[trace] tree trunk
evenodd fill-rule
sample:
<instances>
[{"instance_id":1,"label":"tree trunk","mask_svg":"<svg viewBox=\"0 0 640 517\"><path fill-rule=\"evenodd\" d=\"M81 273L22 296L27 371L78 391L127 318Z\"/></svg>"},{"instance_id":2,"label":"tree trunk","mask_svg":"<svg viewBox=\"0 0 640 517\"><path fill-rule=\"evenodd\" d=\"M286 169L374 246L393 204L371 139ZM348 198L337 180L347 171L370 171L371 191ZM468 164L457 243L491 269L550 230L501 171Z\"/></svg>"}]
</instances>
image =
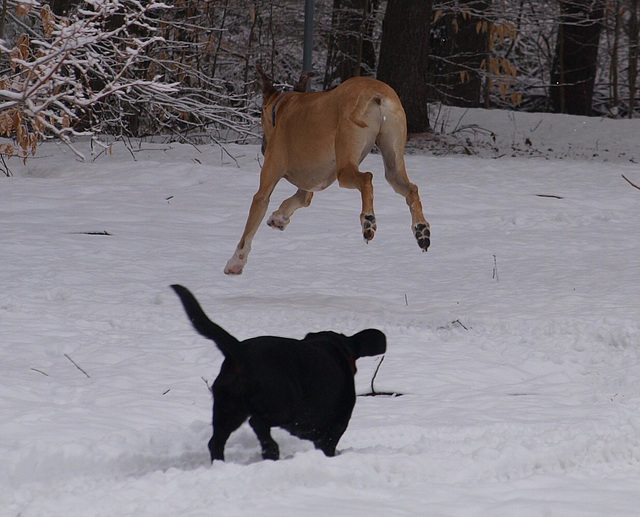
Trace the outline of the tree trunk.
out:
<instances>
[{"instance_id":1,"label":"tree trunk","mask_svg":"<svg viewBox=\"0 0 640 517\"><path fill-rule=\"evenodd\" d=\"M427 70L429 51L429 31L431 16L431 0L388 0L382 31L381 44L377 77L396 89L406 112L409 132L422 132L429 129L428 108L428 87Z\"/></svg>"},{"instance_id":2,"label":"tree trunk","mask_svg":"<svg viewBox=\"0 0 640 517\"><path fill-rule=\"evenodd\" d=\"M8 0L2 0L2 3L0 9L0 39L4 39L4 27L8 4Z\"/></svg>"},{"instance_id":3,"label":"tree trunk","mask_svg":"<svg viewBox=\"0 0 640 517\"><path fill-rule=\"evenodd\" d=\"M552 72L551 99L554 111L577 115L592 115L593 92L597 68L597 60L598 48L604 14L604 4L602 0L561 0L561 21L559 27L554 62Z\"/></svg>"},{"instance_id":4,"label":"tree trunk","mask_svg":"<svg viewBox=\"0 0 640 517\"><path fill-rule=\"evenodd\" d=\"M610 47L610 97L611 113L617 116L619 105L619 59L620 37L620 30L622 14L621 9L620 0L615 0L614 2L612 15L613 19L613 33L612 35L613 41Z\"/></svg>"},{"instance_id":5,"label":"tree trunk","mask_svg":"<svg viewBox=\"0 0 640 517\"><path fill-rule=\"evenodd\" d=\"M629 85L629 110L628 117L633 118L635 108L637 91L638 61L640 52L639 43L639 0L631 0L628 26L630 48L629 49L628 79Z\"/></svg>"}]
</instances>

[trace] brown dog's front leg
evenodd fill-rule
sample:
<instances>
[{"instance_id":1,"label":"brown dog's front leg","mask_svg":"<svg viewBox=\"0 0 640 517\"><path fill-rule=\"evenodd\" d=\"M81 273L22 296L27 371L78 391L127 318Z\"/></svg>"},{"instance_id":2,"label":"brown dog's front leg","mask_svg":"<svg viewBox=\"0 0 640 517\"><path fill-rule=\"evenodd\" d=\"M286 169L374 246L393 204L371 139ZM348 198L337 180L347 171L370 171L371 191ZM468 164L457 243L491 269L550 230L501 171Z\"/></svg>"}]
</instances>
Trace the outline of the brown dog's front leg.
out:
<instances>
[{"instance_id":1,"label":"brown dog's front leg","mask_svg":"<svg viewBox=\"0 0 640 517\"><path fill-rule=\"evenodd\" d=\"M248 254L251 248L250 244L248 244L243 240L241 240L232 257L228 260L226 265L224 269L224 273L228 275L237 275L241 274L246 263Z\"/></svg>"},{"instance_id":2,"label":"brown dog's front leg","mask_svg":"<svg viewBox=\"0 0 640 517\"><path fill-rule=\"evenodd\" d=\"M283 231L288 224L291 216L296 210L302 207L308 207L310 204L313 196L313 192L306 191L299 189L294 195L282 202L281 206L270 217L266 223L271 227Z\"/></svg>"},{"instance_id":3,"label":"brown dog's front leg","mask_svg":"<svg viewBox=\"0 0 640 517\"><path fill-rule=\"evenodd\" d=\"M259 191L254 195L243 234L233 255L226 264L224 271L226 274L235 275L241 274L246 263L248 255L251 249L251 243L261 221L263 220L267 210L271 194L277 182L262 184L262 176ZM261 175L264 176L264 167Z\"/></svg>"}]
</instances>

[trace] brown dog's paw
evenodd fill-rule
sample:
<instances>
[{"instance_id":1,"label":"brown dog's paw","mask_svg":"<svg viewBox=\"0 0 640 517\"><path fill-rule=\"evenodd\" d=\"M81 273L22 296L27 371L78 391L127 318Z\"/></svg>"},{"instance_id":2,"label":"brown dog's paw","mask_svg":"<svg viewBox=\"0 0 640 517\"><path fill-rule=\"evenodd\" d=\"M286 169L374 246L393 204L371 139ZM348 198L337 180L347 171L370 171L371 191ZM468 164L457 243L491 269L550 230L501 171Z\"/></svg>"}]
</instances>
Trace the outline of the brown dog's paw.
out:
<instances>
[{"instance_id":1,"label":"brown dog's paw","mask_svg":"<svg viewBox=\"0 0 640 517\"><path fill-rule=\"evenodd\" d=\"M275 213L270 216L266 224L272 228L277 229L281 231L285 231L284 230L289 223L290 219L279 216Z\"/></svg>"},{"instance_id":2,"label":"brown dog's paw","mask_svg":"<svg viewBox=\"0 0 640 517\"><path fill-rule=\"evenodd\" d=\"M368 242L374 238L377 227L375 216L372 214L363 215L362 222L363 236L366 242Z\"/></svg>"},{"instance_id":3,"label":"brown dog's paw","mask_svg":"<svg viewBox=\"0 0 640 517\"><path fill-rule=\"evenodd\" d=\"M244 267L246 263L246 257L238 256L238 253L236 252L227 263L224 269L224 273L228 275L238 275L242 274Z\"/></svg>"},{"instance_id":4,"label":"brown dog's paw","mask_svg":"<svg viewBox=\"0 0 640 517\"><path fill-rule=\"evenodd\" d=\"M430 245L430 229L428 223L419 223L415 225L414 234L419 246L423 251L427 251Z\"/></svg>"}]
</instances>

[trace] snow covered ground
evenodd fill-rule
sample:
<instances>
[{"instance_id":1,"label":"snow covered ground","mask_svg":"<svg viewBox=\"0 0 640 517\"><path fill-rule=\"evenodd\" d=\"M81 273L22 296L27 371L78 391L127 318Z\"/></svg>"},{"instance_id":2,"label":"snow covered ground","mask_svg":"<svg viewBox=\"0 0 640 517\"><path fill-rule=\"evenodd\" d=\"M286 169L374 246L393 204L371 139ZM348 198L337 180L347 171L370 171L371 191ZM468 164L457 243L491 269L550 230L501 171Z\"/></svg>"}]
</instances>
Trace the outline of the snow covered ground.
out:
<instances>
[{"instance_id":1,"label":"snow covered ground","mask_svg":"<svg viewBox=\"0 0 640 517\"><path fill-rule=\"evenodd\" d=\"M359 228L359 194L333 186L315 197L311 206L296 213L284 233L261 225L243 276L230 278L221 272L240 236L259 173L259 146L229 146L231 157L217 148L147 142L132 150L116 143L112 151L80 162L65 148L46 143L26 165L11 159L12 178L0 177L0 515L5 516L371 516L604 517L640 514L640 193L620 176L640 184L640 122L532 114L454 110L437 118L458 148L477 155L428 155L413 149L406 159L410 176L419 186L433 238L430 252L421 254L411 234L408 208L384 181L380 156L370 155L363 166L375 174L378 232L370 245L364 245ZM284 459L262 462L257 441L246 424L227 443L227 462L210 465L206 445L210 435L211 398L205 383L214 380L222 358L215 346L194 332L169 284L180 282L193 290L212 319L241 339L264 333L300 337L309 331L332 330L349 333L376 326L388 335L388 350L375 381L375 390L402 396L359 397L338 457L328 458L281 430L275 433ZM379 357L359 360L358 393L367 394ZM283 182L272 197L273 208L294 189Z\"/></svg>"}]
</instances>

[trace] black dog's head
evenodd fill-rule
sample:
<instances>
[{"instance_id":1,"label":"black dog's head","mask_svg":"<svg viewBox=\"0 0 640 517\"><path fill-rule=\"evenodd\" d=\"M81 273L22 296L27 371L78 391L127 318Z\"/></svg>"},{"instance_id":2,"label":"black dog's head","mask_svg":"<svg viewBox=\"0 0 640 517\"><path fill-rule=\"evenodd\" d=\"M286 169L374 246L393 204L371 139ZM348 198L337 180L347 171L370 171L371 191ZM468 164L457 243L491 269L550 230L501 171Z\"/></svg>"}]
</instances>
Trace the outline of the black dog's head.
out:
<instances>
[{"instance_id":1,"label":"black dog's head","mask_svg":"<svg viewBox=\"0 0 640 517\"><path fill-rule=\"evenodd\" d=\"M331 346L342 355L350 366L351 373L355 374L357 370L356 365L356 360L362 357L380 355L386 352L386 335L377 329L366 329L352 336L348 336L330 331L326 331L315 333L308 333L301 342L306 343L322 342L324 346Z\"/></svg>"},{"instance_id":2,"label":"black dog's head","mask_svg":"<svg viewBox=\"0 0 640 517\"><path fill-rule=\"evenodd\" d=\"M366 329L352 336L346 336L329 331L314 333L310 333L305 336L304 341L312 341L316 339L330 338L326 341L332 341L336 339L345 344L348 349L349 355L355 360L361 357L379 355L386 352L386 337L384 333L376 329Z\"/></svg>"},{"instance_id":3,"label":"black dog's head","mask_svg":"<svg viewBox=\"0 0 640 517\"><path fill-rule=\"evenodd\" d=\"M366 329L354 335L349 338L349 345L352 351L353 356L357 359L358 358L368 356L374 356L386 353L386 335L377 329Z\"/></svg>"}]
</instances>

